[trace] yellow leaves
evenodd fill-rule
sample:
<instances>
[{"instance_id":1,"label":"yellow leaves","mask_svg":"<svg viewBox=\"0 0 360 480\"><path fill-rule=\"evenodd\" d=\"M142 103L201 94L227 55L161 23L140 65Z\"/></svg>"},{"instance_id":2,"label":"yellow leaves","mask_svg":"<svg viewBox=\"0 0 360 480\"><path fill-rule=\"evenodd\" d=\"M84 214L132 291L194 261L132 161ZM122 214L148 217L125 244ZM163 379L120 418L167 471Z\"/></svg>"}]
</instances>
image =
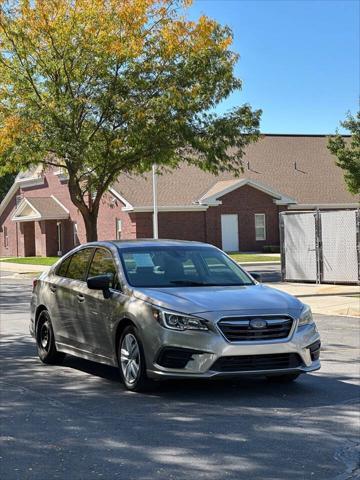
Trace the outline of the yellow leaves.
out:
<instances>
[{"instance_id":1,"label":"yellow leaves","mask_svg":"<svg viewBox=\"0 0 360 480\"><path fill-rule=\"evenodd\" d=\"M12 28L28 39L27 46L33 55L48 53L52 60L57 61L70 51L76 55L83 50L92 51L95 58L100 58L109 54L121 60L125 57L135 58L142 54L146 41L145 37L158 33L162 39L162 52L168 58L178 53L195 52L217 47L225 51L231 43L231 37L215 41L213 33L218 24L204 15L196 22L188 21L181 14L181 8L186 9L191 6L192 0L135 0L19 0L12 3L17 7L17 13L12 16Z\"/></svg>"},{"instance_id":2,"label":"yellow leaves","mask_svg":"<svg viewBox=\"0 0 360 480\"><path fill-rule=\"evenodd\" d=\"M197 22L189 21L180 16L177 20L171 19L163 23L161 33L164 43L164 52L167 57L181 53L189 52L198 53L205 51L210 48L220 48L220 50L226 50L232 42L231 35L221 40L215 38L214 33L218 25L216 22L203 15Z\"/></svg>"},{"instance_id":3,"label":"yellow leaves","mask_svg":"<svg viewBox=\"0 0 360 480\"><path fill-rule=\"evenodd\" d=\"M33 122L29 122L22 118L18 115L8 115L4 120L1 126L0 131L0 156L6 152L10 149L14 148L21 139L23 135L35 134L40 133L42 129L40 125Z\"/></svg>"}]
</instances>

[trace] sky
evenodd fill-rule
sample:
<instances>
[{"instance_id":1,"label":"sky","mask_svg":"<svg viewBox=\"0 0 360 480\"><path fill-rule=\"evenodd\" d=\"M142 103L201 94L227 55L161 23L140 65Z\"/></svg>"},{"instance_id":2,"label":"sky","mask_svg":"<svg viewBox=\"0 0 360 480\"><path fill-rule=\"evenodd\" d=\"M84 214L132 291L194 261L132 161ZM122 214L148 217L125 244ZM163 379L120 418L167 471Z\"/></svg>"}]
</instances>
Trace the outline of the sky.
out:
<instances>
[{"instance_id":1,"label":"sky","mask_svg":"<svg viewBox=\"0 0 360 480\"><path fill-rule=\"evenodd\" d=\"M344 0L195 0L189 14L195 19L202 13L232 28L234 35L233 50L240 54L240 59L236 65L235 74L243 80L242 92L235 92L218 107L219 113L248 102L253 108L263 109L261 128L262 133L294 133L325 134L334 133L340 121L344 119L348 111L355 113L359 108L359 49L360 1Z\"/></svg>"}]
</instances>

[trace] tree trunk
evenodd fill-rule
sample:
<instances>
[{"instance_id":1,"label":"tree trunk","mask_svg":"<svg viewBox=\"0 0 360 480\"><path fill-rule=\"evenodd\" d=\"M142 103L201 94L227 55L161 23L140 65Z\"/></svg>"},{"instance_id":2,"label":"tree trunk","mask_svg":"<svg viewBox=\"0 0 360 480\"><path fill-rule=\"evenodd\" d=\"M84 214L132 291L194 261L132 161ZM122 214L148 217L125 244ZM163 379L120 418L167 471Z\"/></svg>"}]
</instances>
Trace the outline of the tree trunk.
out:
<instances>
[{"instance_id":1,"label":"tree trunk","mask_svg":"<svg viewBox=\"0 0 360 480\"><path fill-rule=\"evenodd\" d=\"M82 214L84 220L86 231L86 236L87 242L97 241L98 239L97 224L97 216L98 218L97 212L93 212L85 211L80 213Z\"/></svg>"},{"instance_id":2,"label":"tree trunk","mask_svg":"<svg viewBox=\"0 0 360 480\"><path fill-rule=\"evenodd\" d=\"M73 203L79 210L83 218L85 226L86 232L86 238L87 242L97 241L98 237L97 226L98 213L99 209L99 204L101 196L93 202L89 198L89 205L86 204L82 195L81 189L79 184L69 170L69 180L68 187L71 199Z\"/></svg>"}]
</instances>

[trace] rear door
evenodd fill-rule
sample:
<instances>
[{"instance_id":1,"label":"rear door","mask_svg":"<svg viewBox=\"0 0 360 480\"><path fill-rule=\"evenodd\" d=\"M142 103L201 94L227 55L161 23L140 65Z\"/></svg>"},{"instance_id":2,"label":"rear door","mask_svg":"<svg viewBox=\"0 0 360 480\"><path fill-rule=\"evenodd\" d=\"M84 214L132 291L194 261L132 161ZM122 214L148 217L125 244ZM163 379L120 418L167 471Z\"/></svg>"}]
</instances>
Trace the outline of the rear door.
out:
<instances>
[{"instance_id":1,"label":"rear door","mask_svg":"<svg viewBox=\"0 0 360 480\"><path fill-rule=\"evenodd\" d=\"M55 294L59 313L56 327L57 337L56 341L83 351L86 347L86 340L83 326L79 320L79 311L83 302L82 292L84 288L87 272L91 258L95 251L95 248L83 248L77 251L71 256L65 272L58 271L59 280L57 281ZM61 272L63 276L60 276Z\"/></svg>"}]
</instances>

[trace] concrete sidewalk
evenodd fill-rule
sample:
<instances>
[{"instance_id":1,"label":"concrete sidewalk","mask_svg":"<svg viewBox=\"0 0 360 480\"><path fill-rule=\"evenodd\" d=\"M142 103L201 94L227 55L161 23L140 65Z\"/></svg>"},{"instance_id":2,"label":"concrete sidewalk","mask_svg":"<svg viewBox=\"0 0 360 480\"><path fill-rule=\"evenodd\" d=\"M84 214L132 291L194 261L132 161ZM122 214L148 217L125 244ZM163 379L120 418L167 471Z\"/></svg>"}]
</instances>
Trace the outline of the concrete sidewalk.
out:
<instances>
[{"instance_id":1,"label":"concrete sidewalk","mask_svg":"<svg viewBox=\"0 0 360 480\"><path fill-rule=\"evenodd\" d=\"M0 261L0 272L10 272L23 274L39 272L40 273L49 270L50 266L43 265L21 264Z\"/></svg>"},{"instance_id":2,"label":"concrete sidewalk","mask_svg":"<svg viewBox=\"0 0 360 480\"><path fill-rule=\"evenodd\" d=\"M303 302L311 306L313 313L332 315L339 315L355 317L360 317L360 286L354 285L307 284L301 283L288 283L282 282L267 284L270 286L293 295Z\"/></svg>"}]
</instances>

